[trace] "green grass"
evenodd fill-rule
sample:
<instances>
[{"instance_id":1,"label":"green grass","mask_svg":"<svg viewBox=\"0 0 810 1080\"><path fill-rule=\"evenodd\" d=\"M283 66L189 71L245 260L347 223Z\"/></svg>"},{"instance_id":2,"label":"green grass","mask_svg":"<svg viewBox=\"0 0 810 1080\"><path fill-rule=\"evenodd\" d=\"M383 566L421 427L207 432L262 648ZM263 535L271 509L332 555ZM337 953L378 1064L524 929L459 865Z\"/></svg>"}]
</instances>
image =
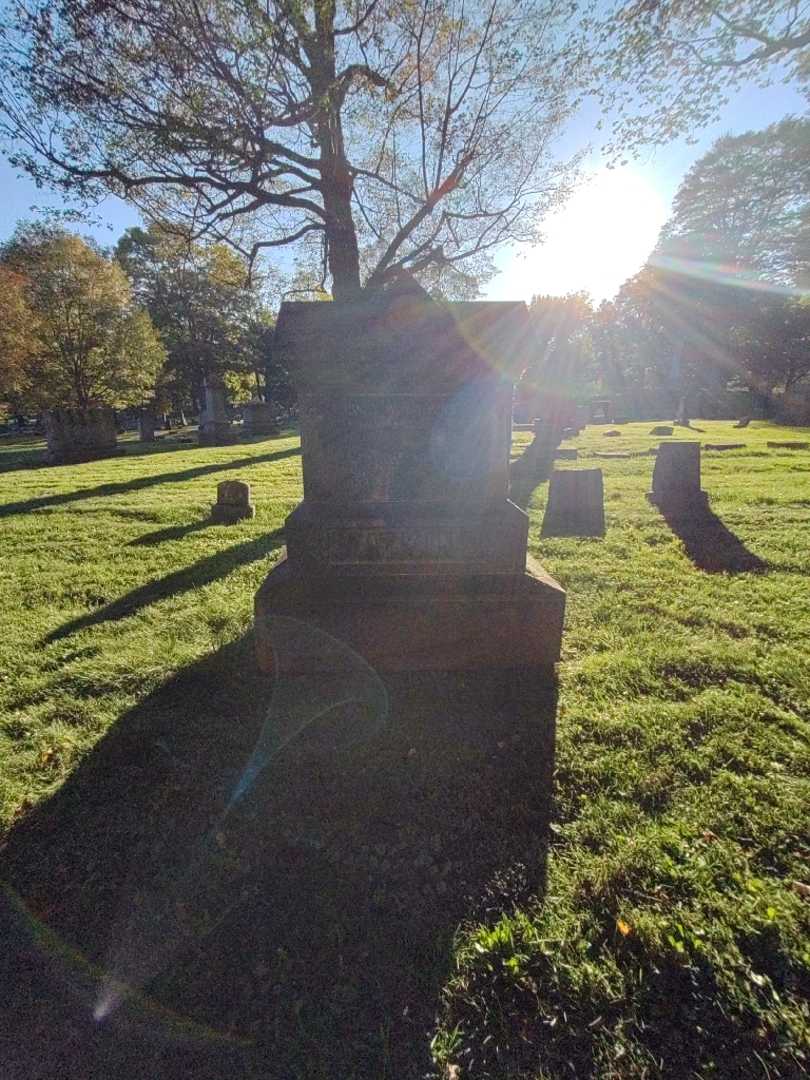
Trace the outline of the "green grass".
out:
<instances>
[{"instance_id":1,"label":"green grass","mask_svg":"<svg viewBox=\"0 0 810 1080\"><path fill-rule=\"evenodd\" d=\"M176 1031L180 1015L198 1026L183 1053L115 1070L121 1076L412 1077L427 1075L502 1080L574 1077L799 1077L808 1066L810 970L808 807L810 803L810 451L767 450L767 439L803 438L802 429L694 421L705 432L678 432L675 437L746 443L745 449L703 454L703 483L721 525L707 536L679 538L646 499L653 463L648 424L624 424L614 439L592 426L576 439L581 465L604 469L607 529L604 540L539 540L546 484L531 502L530 549L568 591L548 861L543 854L542 757L527 752L533 718L542 727L554 705L541 688L524 692L521 718L503 721L497 689L484 694L475 679L388 680L392 715L386 730L352 753L304 745L265 782L212 863L204 914L224 910L186 948L174 971L161 973L139 1005L151 1025ZM109 940L141 850L144 876L205 831L255 740L268 690L253 668L249 636L254 592L281 551L279 529L302 495L295 436L218 449L127 446L126 457L72 467L36 468L37 443L0 444L2 488L0 798L9 894L50 953L59 944L77 984L108 962ZM218 480L237 477L251 482L258 516L229 528L205 524ZM10 1015L36 1041L64 1019L32 992ZM759 572L707 572L701 565L737 567L741 550L758 559ZM590 457L629 450L630 458Z\"/></svg>"}]
</instances>

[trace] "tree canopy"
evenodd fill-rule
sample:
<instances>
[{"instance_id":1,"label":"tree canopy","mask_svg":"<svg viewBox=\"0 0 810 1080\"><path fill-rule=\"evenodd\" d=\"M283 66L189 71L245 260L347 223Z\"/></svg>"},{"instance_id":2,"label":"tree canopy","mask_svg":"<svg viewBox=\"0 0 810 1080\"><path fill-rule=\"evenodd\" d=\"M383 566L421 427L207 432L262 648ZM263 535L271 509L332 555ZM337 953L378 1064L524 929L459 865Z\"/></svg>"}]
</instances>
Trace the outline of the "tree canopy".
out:
<instances>
[{"instance_id":1,"label":"tree canopy","mask_svg":"<svg viewBox=\"0 0 810 1080\"><path fill-rule=\"evenodd\" d=\"M594 18L596 35L600 38L598 73L606 96L618 107L614 125L614 138L623 145L663 143L681 134L692 138L696 130L714 120L733 92L746 82L788 81L810 93L810 9L795 0L621 0ZM631 108L616 99L626 97L628 85L634 95Z\"/></svg>"},{"instance_id":2,"label":"tree canopy","mask_svg":"<svg viewBox=\"0 0 810 1080\"><path fill-rule=\"evenodd\" d=\"M116 245L116 258L129 277L137 300L148 312L169 354L161 389L178 411L201 401L203 380L209 374L241 373L249 376L264 370L267 360L268 336L272 326L269 312L262 302L257 279L248 275L244 259L222 244L196 244L180 233L154 224L147 229L129 228Z\"/></svg>"},{"instance_id":3,"label":"tree canopy","mask_svg":"<svg viewBox=\"0 0 810 1080\"><path fill-rule=\"evenodd\" d=\"M502 242L536 240L540 220L570 189L573 163L557 163L550 145L576 104L585 54L570 21L577 8L566 0L272 0L124 0L115 4L22 0L0 47L3 129L16 148L13 159L39 180L91 198L111 190L132 200L150 214L183 222L196 236L206 231L257 251L295 244L310 249L337 300L391 280L404 271L428 276L481 273L489 252Z\"/></svg>"},{"instance_id":4,"label":"tree canopy","mask_svg":"<svg viewBox=\"0 0 810 1080\"><path fill-rule=\"evenodd\" d=\"M146 313L134 304L129 283L120 267L79 237L59 229L40 226L22 226L0 250L0 265L6 280L15 282L14 303L31 316L28 330L21 339L2 340L2 390L5 395L37 409L64 406L83 408L100 405L122 406L140 404L149 397L166 353Z\"/></svg>"}]
</instances>

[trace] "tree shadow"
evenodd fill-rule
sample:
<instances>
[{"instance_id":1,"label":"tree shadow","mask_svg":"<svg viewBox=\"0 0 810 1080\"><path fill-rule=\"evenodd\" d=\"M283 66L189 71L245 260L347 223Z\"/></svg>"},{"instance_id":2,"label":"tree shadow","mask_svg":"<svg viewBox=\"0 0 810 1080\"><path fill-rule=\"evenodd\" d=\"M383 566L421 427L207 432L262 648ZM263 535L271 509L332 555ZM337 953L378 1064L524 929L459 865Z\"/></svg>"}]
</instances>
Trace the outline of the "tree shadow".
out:
<instances>
[{"instance_id":1,"label":"tree shadow","mask_svg":"<svg viewBox=\"0 0 810 1080\"><path fill-rule=\"evenodd\" d=\"M193 533L212 526L214 524L209 517L204 519L182 525L170 526L135 538L126 545L131 547L154 546L167 541L182 539Z\"/></svg>"},{"instance_id":2,"label":"tree shadow","mask_svg":"<svg viewBox=\"0 0 810 1080\"><path fill-rule=\"evenodd\" d=\"M707 506L694 508L687 511L658 506L670 530L682 541L687 555L697 568L709 573L761 573L769 570L769 564L747 548L741 540L727 528L720 518Z\"/></svg>"},{"instance_id":3,"label":"tree shadow","mask_svg":"<svg viewBox=\"0 0 810 1080\"><path fill-rule=\"evenodd\" d=\"M400 675L386 681L388 721L348 744L333 732L351 720L345 708L309 728L274 759L226 819L222 816L259 736L271 697L271 681L256 673L250 636L191 666L122 717L58 792L15 827L5 849L6 1050L8 1080L126 1080L343 1078L417 1080L430 1070L429 1039L458 924L466 918L488 920L544 888L557 687L548 672ZM147 971L144 995L127 998L101 1022L93 1022L105 985L98 969L118 971L129 956L131 970ZM194 929L176 946L152 926L149 898L163 892L162 906ZM327 679L322 694L340 700L340 685Z\"/></svg>"},{"instance_id":4,"label":"tree shadow","mask_svg":"<svg viewBox=\"0 0 810 1080\"><path fill-rule=\"evenodd\" d=\"M181 594L208 584L251 562L267 557L283 545L283 528L226 549L158 579L147 582L114 601L69 621L46 635L41 644L48 644L69 636L87 627L128 617L157 601ZM174 533L174 528L149 535L153 538L167 539L165 533ZM180 535L184 535L196 526L180 526Z\"/></svg>"},{"instance_id":5,"label":"tree shadow","mask_svg":"<svg viewBox=\"0 0 810 1080\"><path fill-rule=\"evenodd\" d=\"M164 483L182 482L218 472L223 472L276 461L301 454L299 446L258 456L249 456L226 462L218 462L150 476L138 477L125 481L107 483L70 492L47 495L31 499L0 505L0 518L67 504L86 499L118 495L146 489Z\"/></svg>"}]
</instances>

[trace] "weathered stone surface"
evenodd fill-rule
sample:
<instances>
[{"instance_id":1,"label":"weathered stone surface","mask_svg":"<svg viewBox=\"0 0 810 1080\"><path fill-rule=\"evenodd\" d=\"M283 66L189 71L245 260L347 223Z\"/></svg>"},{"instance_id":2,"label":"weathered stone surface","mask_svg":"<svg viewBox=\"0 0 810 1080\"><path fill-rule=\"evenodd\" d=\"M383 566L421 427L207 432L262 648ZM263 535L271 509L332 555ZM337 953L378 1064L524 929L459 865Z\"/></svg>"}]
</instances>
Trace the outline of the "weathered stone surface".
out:
<instances>
[{"instance_id":1,"label":"weathered stone surface","mask_svg":"<svg viewBox=\"0 0 810 1080\"><path fill-rule=\"evenodd\" d=\"M667 425L657 425L650 430L649 434L653 436L670 436L674 434L674 427Z\"/></svg>"},{"instance_id":2,"label":"weathered stone surface","mask_svg":"<svg viewBox=\"0 0 810 1080\"><path fill-rule=\"evenodd\" d=\"M248 483L237 480L226 480L219 483L217 487L217 502L212 505L211 517L215 523L230 524L240 520L251 518L255 516L255 508L250 498L250 487Z\"/></svg>"},{"instance_id":3,"label":"weathered stone surface","mask_svg":"<svg viewBox=\"0 0 810 1080\"><path fill-rule=\"evenodd\" d=\"M578 460L578 448L557 448L554 453L555 459L564 460Z\"/></svg>"},{"instance_id":4,"label":"weathered stone surface","mask_svg":"<svg viewBox=\"0 0 810 1080\"><path fill-rule=\"evenodd\" d=\"M700 467L701 444L695 442L673 442L661 444L658 448L653 474L653 487L647 498L664 509L675 511L685 511L697 507L705 507L707 500L706 493L701 490Z\"/></svg>"},{"instance_id":5,"label":"weathered stone surface","mask_svg":"<svg viewBox=\"0 0 810 1080\"><path fill-rule=\"evenodd\" d=\"M152 442L156 441L157 417L153 406L144 406L140 409L139 416L139 437L141 442Z\"/></svg>"},{"instance_id":6,"label":"weathered stone surface","mask_svg":"<svg viewBox=\"0 0 810 1080\"><path fill-rule=\"evenodd\" d=\"M547 505L541 532L542 536L601 536L605 533L603 478L601 469L554 471L551 475Z\"/></svg>"},{"instance_id":7,"label":"weathered stone surface","mask_svg":"<svg viewBox=\"0 0 810 1080\"><path fill-rule=\"evenodd\" d=\"M621 436L621 432L611 429L603 432L603 436L608 437L617 437Z\"/></svg>"},{"instance_id":8,"label":"weathered stone surface","mask_svg":"<svg viewBox=\"0 0 810 1080\"><path fill-rule=\"evenodd\" d=\"M742 418L737 422L733 426L738 429L747 428L751 421L751 417L747 416Z\"/></svg>"},{"instance_id":9,"label":"weathered stone surface","mask_svg":"<svg viewBox=\"0 0 810 1080\"><path fill-rule=\"evenodd\" d=\"M248 437L277 435L279 431L275 407L270 403L258 400L252 400L243 407L242 412L243 419L242 434Z\"/></svg>"},{"instance_id":10,"label":"weathered stone surface","mask_svg":"<svg viewBox=\"0 0 810 1080\"><path fill-rule=\"evenodd\" d=\"M102 407L87 409L75 409L59 408L46 411L44 415L45 435L47 444L46 459L49 464L72 464L112 456L124 452L117 447L117 432L114 412L111 408Z\"/></svg>"},{"instance_id":11,"label":"weathered stone surface","mask_svg":"<svg viewBox=\"0 0 810 1080\"><path fill-rule=\"evenodd\" d=\"M236 441L236 434L228 418L225 385L220 376L212 375L205 380L205 406L200 416L198 437L200 446L230 445Z\"/></svg>"},{"instance_id":12,"label":"weathered stone surface","mask_svg":"<svg viewBox=\"0 0 810 1080\"><path fill-rule=\"evenodd\" d=\"M776 449L806 449L810 448L810 442L790 440L788 441L767 441L766 447Z\"/></svg>"},{"instance_id":13,"label":"weathered stone surface","mask_svg":"<svg viewBox=\"0 0 810 1080\"><path fill-rule=\"evenodd\" d=\"M287 558L270 575L256 598L257 653L263 671L273 669L272 632L274 615L308 620L347 643L381 670L449 669L550 664L558 659L565 594L540 568L526 565L528 518L507 499L513 379L526 365L527 313L523 304L481 303L440 304L411 293L392 291L346 304L284 303L276 326L275 353L291 374L298 390L305 500L286 520Z\"/></svg>"},{"instance_id":14,"label":"weathered stone surface","mask_svg":"<svg viewBox=\"0 0 810 1080\"><path fill-rule=\"evenodd\" d=\"M705 443L703 446L704 450L719 451L731 450L745 448L746 444L742 443Z\"/></svg>"}]
</instances>

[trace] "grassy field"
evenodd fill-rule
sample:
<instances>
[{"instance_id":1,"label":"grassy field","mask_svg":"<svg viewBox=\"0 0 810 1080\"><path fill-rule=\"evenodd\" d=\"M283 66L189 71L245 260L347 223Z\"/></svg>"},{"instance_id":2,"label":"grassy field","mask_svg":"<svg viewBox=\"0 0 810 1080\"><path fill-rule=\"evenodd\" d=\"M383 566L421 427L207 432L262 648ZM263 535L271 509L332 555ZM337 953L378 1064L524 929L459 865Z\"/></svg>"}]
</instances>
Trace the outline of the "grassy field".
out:
<instances>
[{"instance_id":1,"label":"grassy field","mask_svg":"<svg viewBox=\"0 0 810 1080\"><path fill-rule=\"evenodd\" d=\"M808 821L810 802L810 450L769 450L767 440L809 438L801 429L697 421L678 437L746 444L742 450L703 452L703 480L713 514L698 532L666 520L646 500L652 469L650 424L623 424L613 439L591 426L576 440L581 464L604 469L607 531L604 540L540 540L546 484L531 499L530 549L569 592L560 680L433 676L379 680L357 668L351 685L374 713L361 740L341 737L340 719L315 725L270 763L235 810L227 806L271 709L278 725L290 719L252 664L252 596L281 551L283 519L301 498L300 458L295 435L224 448L128 443L124 457L72 467L42 468L36 442L0 443L0 611L0 782L3 978L0 1073L11 1078L193 1077L535 1080L569 1077L798 1077L806 1073L810 1043L810 883ZM206 524L217 482L228 477L250 481L258 515L232 528ZM103 971L136 988L121 1006ZM556 759L548 750L556 716Z\"/></svg>"}]
</instances>

